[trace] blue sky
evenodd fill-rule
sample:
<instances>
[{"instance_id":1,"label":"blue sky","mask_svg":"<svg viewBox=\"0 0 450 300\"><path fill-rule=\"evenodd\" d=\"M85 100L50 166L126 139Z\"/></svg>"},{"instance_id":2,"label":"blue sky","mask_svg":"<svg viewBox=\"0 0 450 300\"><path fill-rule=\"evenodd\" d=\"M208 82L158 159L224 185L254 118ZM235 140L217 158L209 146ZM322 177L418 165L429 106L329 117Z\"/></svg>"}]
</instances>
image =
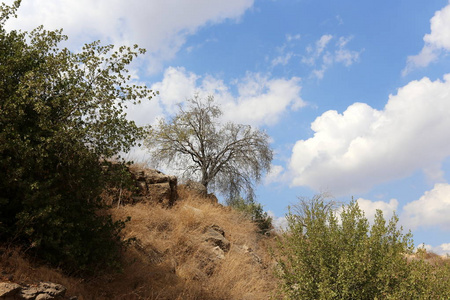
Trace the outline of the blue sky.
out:
<instances>
[{"instance_id":1,"label":"blue sky","mask_svg":"<svg viewBox=\"0 0 450 300\"><path fill-rule=\"evenodd\" d=\"M19 11L19 19L11 21L10 26L27 30L42 24L49 29L63 28L70 39L66 46L75 51L84 43L99 39L106 43L123 44L138 44L149 51L131 67L136 81L145 84L160 92L160 97L129 110L129 116L141 124L153 124L158 117L169 117L176 112L176 104L190 98L195 93L202 95L214 94L224 110L224 120L253 125L267 131L273 140L272 145L276 153L272 170L257 188L258 199L280 224L289 204L296 204L298 195L308 197L320 192L331 193L337 201L347 202L354 196L370 218L376 209L382 209L388 218L394 209L400 217L400 223L413 231L416 245L423 243L437 253L450 253L450 77L450 29L450 4L448 0L341 1L327 0L189 0L136 0L122 1L100 0L24 0ZM145 150L137 150L131 155L137 160L146 158Z\"/></svg>"}]
</instances>

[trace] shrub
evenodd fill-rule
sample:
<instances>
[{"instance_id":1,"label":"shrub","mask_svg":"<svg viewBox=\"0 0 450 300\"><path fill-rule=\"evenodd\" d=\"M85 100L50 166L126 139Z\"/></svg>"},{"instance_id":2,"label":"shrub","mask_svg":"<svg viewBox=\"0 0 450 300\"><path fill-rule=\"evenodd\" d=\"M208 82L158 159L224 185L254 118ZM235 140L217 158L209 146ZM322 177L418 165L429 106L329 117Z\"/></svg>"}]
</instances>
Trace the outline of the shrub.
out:
<instances>
[{"instance_id":1,"label":"shrub","mask_svg":"<svg viewBox=\"0 0 450 300\"><path fill-rule=\"evenodd\" d=\"M1 5L0 26L0 242L16 243L41 258L70 272L93 270L100 267L117 265L120 246L118 234L124 222L113 222L110 216L104 212L100 194L109 181L102 177L105 160L123 151L128 151L144 133L134 122L127 120L123 108L127 103L139 102L141 98L148 98L151 92L145 87L127 85L130 79L126 67L138 53L143 53L142 49L123 47L113 52L113 45L102 46L97 42L85 45L79 53L73 53L67 49L59 49L58 44L67 38L60 31L46 31L41 26L30 32L7 31L4 26L7 19L15 14L20 2L15 1L13 6Z\"/></svg>"},{"instance_id":2,"label":"shrub","mask_svg":"<svg viewBox=\"0 0 450 300\"><path fill-rule=\"evenodd\" d=\"M245 199L239 196L227 201L228 205L241 212L250 219L257 225L259 229L259 233L264 234L268 234L271 229L273 228L272 223L272 218L268 216L267 212L264 211L262 205L256 202L252 197Z\"/></svg>"},{"instance_id":3,"label":"shrub","mask_svg":"<svg viewBox=\"0 0 450 300\"><path fill-rule=\"evenodd\" d=\"M355 201L343 206L341 210L336 210L331 202L326 202L322 196L317 196L310 200L304 200L287 214L288 228L282 235L275 251L278 264L277 274L281 280L280 293L287 299L444 299L450 289L441 286L431 298L433 282L428 277L433 277L436 282L446 272L443 268L438 272L432 266L421 260L408 263L405 254L412 253L413 246L412 234L402 234L402 228L397 229L398 216L394 215L387 223L381 211L377 211L372 227Z\"/></svg>"}]
</instances>

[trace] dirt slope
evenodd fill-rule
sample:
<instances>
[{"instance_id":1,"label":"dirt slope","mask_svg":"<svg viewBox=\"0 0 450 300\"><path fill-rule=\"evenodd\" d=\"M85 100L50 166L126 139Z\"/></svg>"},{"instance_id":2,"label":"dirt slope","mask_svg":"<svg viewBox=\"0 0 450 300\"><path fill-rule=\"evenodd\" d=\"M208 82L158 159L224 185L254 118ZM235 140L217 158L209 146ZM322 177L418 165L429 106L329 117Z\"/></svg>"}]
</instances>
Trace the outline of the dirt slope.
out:
<instances>
[{"instance_id":1,"label":"dirt slope","mask_svg":"<svg viewBox=\"0 0 450 300\"><path fill-rule=\"evenodd\" d=\"M250 221L234 210L201 198L179 186L179 199L172 208L165 208L160 205L153 205L142 203L117 207L111 210L113 217L123 219L131 215L131 219L123 233L124 239L133 238L131 244L123 254L123 272L82 279L66 276L58 270L30 263L30 259L15 249L2 248L0 252L0 280L22 283L36 283L40 281L49 281L61 284L67 287L67 295L85 299L269 299L274 290L276 281L273 275L273 263L267 250L274 241L270 238L261 236Z\"/></svg>"}]
</instances>

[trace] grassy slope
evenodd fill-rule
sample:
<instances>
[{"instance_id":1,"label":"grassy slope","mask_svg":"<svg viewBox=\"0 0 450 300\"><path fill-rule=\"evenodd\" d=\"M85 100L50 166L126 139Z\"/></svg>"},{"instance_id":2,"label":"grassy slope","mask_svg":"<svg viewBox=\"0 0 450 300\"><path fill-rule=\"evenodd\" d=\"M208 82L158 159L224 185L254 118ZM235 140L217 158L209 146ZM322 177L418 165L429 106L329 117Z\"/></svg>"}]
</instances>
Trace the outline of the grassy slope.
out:
<instances>
[{"instance_id":1,"label":"grassy slope","mask_svg":"<svg viewBox=\"0 0 450 300\"><path fill-rule=\"evenodd\" d=\"M2 249L0 259L0 277L21 283L32 283L38 281L50 281L62 284L68 288L67 295L77 295L79 300L86 299L268 299L275 289L276 281L272 272L273 263L267 250L273 241L258 234L253 224L236 211L194 196L181 187L179 191L180 199L172 209L165 209L157 205L141 204L111 209L113 217L124 219L128 216L132 217L123 233L125 238L137 238L123 255L124 269L120 274L108 274L88 279L82 279L65 276L57 270L42 266L34 266L17 251L13 249ZM211 225L219 225L225 232L225 236L231 243L231 248L221 260L212 251L213 247L202 239L203 229Z\"/></svg>"}]
</instances>

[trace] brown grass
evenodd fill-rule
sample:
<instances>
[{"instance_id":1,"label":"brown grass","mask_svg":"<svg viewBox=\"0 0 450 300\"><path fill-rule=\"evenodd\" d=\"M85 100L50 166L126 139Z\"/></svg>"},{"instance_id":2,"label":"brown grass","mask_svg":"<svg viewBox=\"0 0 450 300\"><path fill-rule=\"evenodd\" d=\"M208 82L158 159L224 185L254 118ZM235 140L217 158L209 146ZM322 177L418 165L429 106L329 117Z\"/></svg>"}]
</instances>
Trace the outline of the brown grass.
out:
<instances>
[{"instance_id":1,"label":"brown grass","mask_svg":"<svg viewBox=\"0 0 450 300\"><path fill-rule=\"evenodd\" d=\"M34 267L15 249L4 250L0 258L0 266L5 278L17 282L50 281L65 285L68 289L67 294L78 296L80 300L89 299L269 299L275 287L276 281L272 273L272 262L267 250L267 244L271 244L272 240L258 234L254 224L237 212L231 209L194 196L180 186L179 191L180 199L173 208L167 209L160 206L140 203L135 205L117 207L110 210L115 219L124 219L128 216L132 216L123 233L124 238L136 238L122 256L124 268L122 273L104 275L88 279L78 279L64 276L61 272L44 266ZM225 237L231 242L231 248L221 260L212 250L213 247L202 239L203 230L210 225L218 225L225 231Z\"/></svg>"}]
</instances>

